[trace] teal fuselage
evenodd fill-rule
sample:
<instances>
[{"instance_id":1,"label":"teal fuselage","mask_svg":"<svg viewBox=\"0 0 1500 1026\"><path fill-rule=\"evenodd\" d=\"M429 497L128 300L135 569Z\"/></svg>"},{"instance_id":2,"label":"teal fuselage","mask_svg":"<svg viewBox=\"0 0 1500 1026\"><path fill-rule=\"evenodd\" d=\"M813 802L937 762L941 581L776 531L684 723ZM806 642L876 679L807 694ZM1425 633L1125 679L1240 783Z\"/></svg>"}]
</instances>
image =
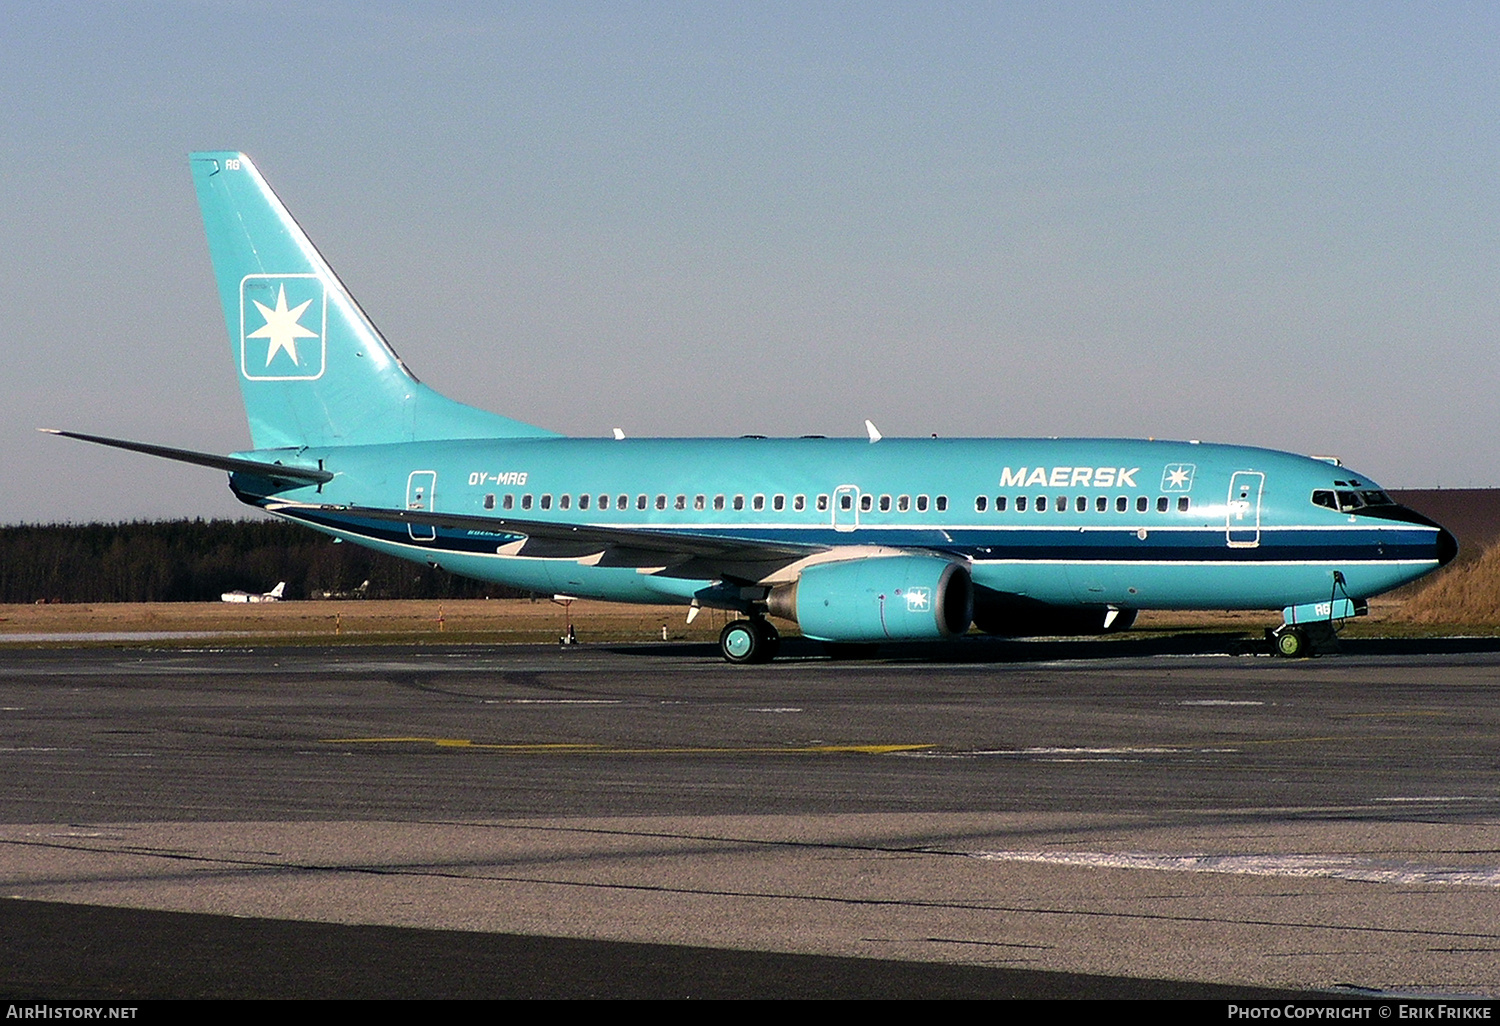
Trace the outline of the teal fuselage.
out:
<instances>
[{"instance_id":1,"label":"teal fuselage","mask_svg":"<svg viewBox=\"0 0 1500 1026\"><path fill-rule=\"evenodd\" d=\"M1179 442L1102 439L649 439L605 440L546 437L460 440L301 449L284 453L285 462L321 466L335 475L326 484L271 488L264 479L234 474L235 491L249 504L306 503L320 510L276 512L338 537L466 576L539 592L630 602L688 602L723 582L650 566L598 566L584 558L511 555L501 551L523 536L498 520L590 525L809 547L854 558L874 547L945 555L966 564L978 589L1058 607L1269 609L1328 600L1336 590L1356 599L1379 594L1428 572L1453 557L1453 538L1435 524L1389 502L1346 511L1314 503L1313 492L1380 494L1370 480L1333 463L1265 449ZM497 520L497 527L402 524L328 510L329 506L414 509ZM276 454L262 449L248 456L265 462Z\"/></svg>"}]
</instances>

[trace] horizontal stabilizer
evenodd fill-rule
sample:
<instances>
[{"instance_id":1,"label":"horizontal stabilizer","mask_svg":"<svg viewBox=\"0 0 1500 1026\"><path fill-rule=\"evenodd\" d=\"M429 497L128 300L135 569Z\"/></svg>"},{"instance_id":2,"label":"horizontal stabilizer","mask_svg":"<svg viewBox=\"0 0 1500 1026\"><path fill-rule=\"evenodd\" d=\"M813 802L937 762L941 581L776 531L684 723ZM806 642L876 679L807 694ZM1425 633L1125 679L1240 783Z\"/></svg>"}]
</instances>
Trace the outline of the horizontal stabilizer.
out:
<instances>
[{"instance_id":1,"label":"horizontal stabilizer","mask_svg":"<svg viewBox=\"0 0 1500 1026\"><path fill-rule=\"evenodd\" d=\"M323 484L333 479L333 474L320 468L293 466L217 455L54 429L37 429L42 432L151 455L172 460L226 471L254 474L276 481L290 481L311 484Z\"/></svg>"}]
</instances>

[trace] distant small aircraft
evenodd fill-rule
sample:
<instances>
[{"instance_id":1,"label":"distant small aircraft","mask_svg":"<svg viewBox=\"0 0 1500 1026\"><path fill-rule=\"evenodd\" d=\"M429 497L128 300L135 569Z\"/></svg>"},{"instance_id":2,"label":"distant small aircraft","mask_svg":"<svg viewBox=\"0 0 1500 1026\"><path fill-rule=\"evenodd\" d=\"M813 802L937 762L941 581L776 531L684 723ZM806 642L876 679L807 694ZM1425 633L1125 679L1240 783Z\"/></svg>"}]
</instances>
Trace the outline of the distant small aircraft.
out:
<instances>
[{"instance_id":1,"label":"distant small aircraft","mask_svg":"<svg viewBox=\"0 0 1500 1026\"><path fill-rule=\"evenodd\" d=\"M228 592L221 594L221 601L227 603L257 603L276 602L282 600L285 586L285 581L279 583L271 591L260 593L254 593L238 590Z\"/></svg>"},{"instance_id":2,"label":"distant small aircraft","mask_svg":"<svg viewBox=\"0 0 1500 1026\"><path fill-rule=\"evenodd\" d=\"M240 501L335 537L458 574L548 594L687 606L689 622L703 606L739 613L721 632L720 652L731 663L761 663L775 655L780 637L769 616L792 622L836 657L866 654L880 642L948 638L977 629L999 635L1098 633L1128 628L1140 609L1279 609L1273 648L1285 657L1309 653L1337 620L1367 612L1367 600L1451 562L1458 550L1454 536L1340 462L1257 448L1146 439L988 439L886 438L867 420L865 438L737 438L573 438L458 403L419 382L384 339L247 157L233 151L190 156L253 449L226 456L71 432L70 437L226 471ZM725 352L722 402L776 420L782 396L747 392L734 373L751 355ZM1239 379L1224 385L1225 408L1275 405L1275 388ZM1002 400L1011 382L975 382L955 363L953 392ZM230 593L225 602L279 598L280 587L264 596Z\"/></svg>"}]
</instances>

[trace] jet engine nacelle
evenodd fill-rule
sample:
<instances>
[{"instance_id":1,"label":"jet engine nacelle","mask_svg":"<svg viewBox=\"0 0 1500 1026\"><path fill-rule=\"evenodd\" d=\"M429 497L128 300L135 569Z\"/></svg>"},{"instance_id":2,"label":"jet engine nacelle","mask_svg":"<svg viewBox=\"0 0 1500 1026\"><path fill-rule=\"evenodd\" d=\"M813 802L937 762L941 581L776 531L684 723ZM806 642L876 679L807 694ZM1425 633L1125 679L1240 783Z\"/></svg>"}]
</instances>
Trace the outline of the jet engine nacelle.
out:
<instances>
[{"instance_id":1,"label":"jet engine nacelle","mask_svg":"<svg viewBox=\"0 0 1500 1026\"><path fill-rule=\"evenodd\" d=\"M817 564L804 569L795 583L774 589L768 599L771 614L798 622L805 637L823 641L846 642L939 639L964 633L970 625L973 607L973 589L969 572L965 566L934 556L890 556Z\"/></svg>"}]
</instances>

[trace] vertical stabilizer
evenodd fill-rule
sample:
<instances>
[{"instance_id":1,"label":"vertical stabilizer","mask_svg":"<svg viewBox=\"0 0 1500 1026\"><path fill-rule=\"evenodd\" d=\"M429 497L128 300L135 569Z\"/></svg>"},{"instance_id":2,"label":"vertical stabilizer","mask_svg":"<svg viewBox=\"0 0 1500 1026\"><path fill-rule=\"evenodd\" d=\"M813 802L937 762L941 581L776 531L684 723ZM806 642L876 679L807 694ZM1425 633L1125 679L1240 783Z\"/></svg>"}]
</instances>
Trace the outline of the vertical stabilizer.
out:
<instances>
[{"instance_id":1,"label":"vertical stabilizer","mask_svg":"<svg viewBox=\"0 0 1500 1026\"><path fill-rule=\"evenodd\" d=\"M254 448L348 445L479 437L546 437L554 433L450 400L417 381L387 344L246 156L230 152L192 153L191 164Z\"/></svg>"}]
</instances>

